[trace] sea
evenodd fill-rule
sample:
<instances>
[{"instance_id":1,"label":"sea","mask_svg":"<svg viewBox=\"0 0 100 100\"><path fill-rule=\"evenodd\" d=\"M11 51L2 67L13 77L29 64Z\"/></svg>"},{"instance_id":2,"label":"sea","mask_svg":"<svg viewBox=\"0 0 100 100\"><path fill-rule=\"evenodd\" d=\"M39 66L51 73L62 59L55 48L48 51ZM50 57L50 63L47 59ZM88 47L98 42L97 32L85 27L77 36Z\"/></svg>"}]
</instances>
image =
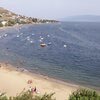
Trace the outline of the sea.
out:
<instances>
[{"instance_id":1,"label":"sea","mask_svg":"<svg viewBox=\"0 0 100 100\"><path fill-rule=\"evenodd\" d=\"M98 22L60 22L56 23L44 24L26 25L18 26L10 28L0 29L0 62L4 62L9 63L15 66L24 68L34 73L45 75L52 78L58 79L65 82L69 82L86 86L94 87L100 90L100 23Z\"/></svg>"}]
</instances>

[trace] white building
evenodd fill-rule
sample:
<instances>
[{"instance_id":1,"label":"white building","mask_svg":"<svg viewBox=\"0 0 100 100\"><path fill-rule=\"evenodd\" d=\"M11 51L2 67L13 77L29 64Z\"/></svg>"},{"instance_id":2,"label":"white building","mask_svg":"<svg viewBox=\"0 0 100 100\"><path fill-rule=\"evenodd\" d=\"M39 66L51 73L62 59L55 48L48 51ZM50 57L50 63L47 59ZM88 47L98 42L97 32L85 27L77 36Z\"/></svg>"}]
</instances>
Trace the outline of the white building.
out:
<instances>
[{"instance_id":1,"label":"white building","mask_svg":"<svg viewBox=\"0 0 100 100\"><path fill-rule=\"evenodd\" d=\"M7 22L8 21L3 21L1 22L3 26L6 26Z\"/></svg>"}]
</instances>

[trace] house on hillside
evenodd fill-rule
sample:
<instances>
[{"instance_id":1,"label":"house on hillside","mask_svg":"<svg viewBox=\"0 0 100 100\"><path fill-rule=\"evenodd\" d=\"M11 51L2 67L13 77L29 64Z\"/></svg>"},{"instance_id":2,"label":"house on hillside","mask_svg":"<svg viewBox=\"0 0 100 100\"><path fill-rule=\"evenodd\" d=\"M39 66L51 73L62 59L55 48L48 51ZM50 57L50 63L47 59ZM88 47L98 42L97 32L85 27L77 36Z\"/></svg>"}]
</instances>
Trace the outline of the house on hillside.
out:
<instances>
[{"instance_id":1,"label":"house on hillside","mask_svg":"<svg viewBox=\"0 0 100 100\"><path fill-rule=\"evenodd\" d=\"M1 19L3 17L1 13L0 15Z\"/></svg>"},{"instance_id":2,"label":"house on hillside","mask_svg":"<svg viewBox=\"0 0 100 100\"><path fill-rule=\"evenodd\" d=\"M8 21L3 21L1 22L3 26L6 26L7 22Z\"/></svg>"},{"instance_id":3,"label":"house on hillside","mask_svg":"<svg viewBox=\"0 0 100 100\"><path fill-rule=\"evenodd\" d=\"M0 22L1 26L6 26L8 22L6 20L0 19Z\"/></svg>"}]
</instances>

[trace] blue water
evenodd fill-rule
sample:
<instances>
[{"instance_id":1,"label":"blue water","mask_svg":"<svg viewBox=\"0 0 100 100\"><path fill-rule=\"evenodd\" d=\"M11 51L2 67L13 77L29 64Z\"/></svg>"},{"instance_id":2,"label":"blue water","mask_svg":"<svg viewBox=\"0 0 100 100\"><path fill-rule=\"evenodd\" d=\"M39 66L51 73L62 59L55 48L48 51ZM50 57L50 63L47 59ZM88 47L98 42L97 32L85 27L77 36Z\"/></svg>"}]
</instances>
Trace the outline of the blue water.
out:
<instances>
[{"instance_id":1,"label":"blue water","mask_svg":"<svg viewBox=\"0 0 100 100\"><path fill-rule=\"evenodd\" d=\"M26 25L15 28L6 29L4 30L0 30L0 61L10 63L17 66L21 66L31 71L32 72L40 73L55 78L59 79L64 81L73 82L77 84L87 85L91 86L96 87L100 90L100 23L88 23L82 22L84 23L78 22L67 22L65 23L60 23L32 25ZM40 44L44 43L48 45L45 47L41 47Z\"/></svg>"}]
</instances>

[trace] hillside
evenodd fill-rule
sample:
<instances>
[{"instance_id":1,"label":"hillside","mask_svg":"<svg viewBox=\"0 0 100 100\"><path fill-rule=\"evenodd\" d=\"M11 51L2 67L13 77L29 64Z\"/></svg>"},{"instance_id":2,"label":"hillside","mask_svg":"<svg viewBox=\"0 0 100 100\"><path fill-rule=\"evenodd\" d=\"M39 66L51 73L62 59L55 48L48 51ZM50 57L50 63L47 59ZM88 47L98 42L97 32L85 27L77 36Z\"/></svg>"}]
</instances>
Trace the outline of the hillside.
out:
<instances>
[{"instance_id":1,"label":"hillside","mask_svg":"<svg viewBox=\"0 0 100 100\"><path fill-rule=\"evenodd\" d=\"M0 8L0 24L1 28L3 26L11 26L17 24L27 24L40 23L47 23L58 22L55 20L50 20L44 19L40 19L29 17L16 14L12 12L1 7ZM5 25L2 25L2 21L3 23ZM4 21L6 22L3 22Z\"/></svg>"},{"instance_id":2,"label":"hillside","mask_svg":"<svg viewBox=\"0 0 100 100\"><path fill-rule=\"evenodd\" d=\"M0 19L6 19L4 20L11 19L12 19L13 16L17 17L17 14L14 13L5 9L1 7L0 8Z\"/></svg>"},{"instance_id":3,"label":"hillside","mask_svg":"<svg viewBox=\"0 0 100 100\"><path fill-rule=\"evenodd\" d=\"M5 9L1 7L0 8L0 14L10 14L11 13L13 15L17 15L12 12Z\"/></svg>"}]
</instances>

